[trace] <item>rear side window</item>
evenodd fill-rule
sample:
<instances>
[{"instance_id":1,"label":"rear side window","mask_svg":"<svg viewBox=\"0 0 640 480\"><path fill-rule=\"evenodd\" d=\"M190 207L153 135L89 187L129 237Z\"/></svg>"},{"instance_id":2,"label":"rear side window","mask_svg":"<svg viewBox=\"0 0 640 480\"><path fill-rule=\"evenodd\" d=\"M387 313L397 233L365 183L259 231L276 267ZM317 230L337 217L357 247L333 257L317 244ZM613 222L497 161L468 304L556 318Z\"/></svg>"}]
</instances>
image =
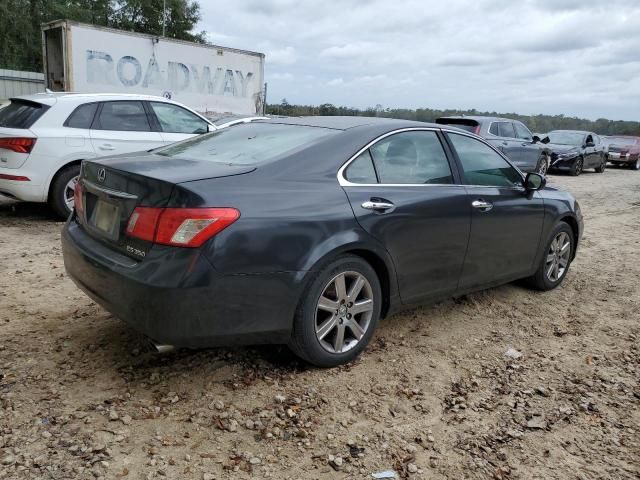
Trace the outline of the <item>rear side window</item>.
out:
<instances>
[{"instance_id":1,"label":"rear side window","mask_svg":"<svg viewBox=\"0 0 640 480\"><path fill-rule=\"evenodd\" d=\"M366 151L359 155L348 167L345 172L345 177L350 183L367 184L374 184L378 183L371 156L368 149Z\"/></svg>"},{"instance_id":2,"label":"rear side window","mask_svg":"<svg viewBox=\"0 0 640 480\"><path fill-rule=\"evenodd\" d=\"M511 187L522 186L522 179L519 173L505 160L489 146L473 138L456 134L449 134L449 137L455 149L463 169L465 182L467 185L502 187Z\"/></svg>"},{"instance_id":3,"label":"rear side window","mask_svg":"<svg viewBox=\"0 0 640 480\"><path fill-rule=\"evenodd\" d=\"M499 122L498 125L499 132L499 136L509 138L516 138L515 131L512 123L510 122Z\"/></svg>"},{"instance_id":4,"label":"rear side window","mask_svg":"<svg viewBox=\"0 0 640 480\"><path fill-rule=\"evenodd\" d=\"M298 150L309 146L326 137L339 134L340 130L308 126L270 123L253 122L253 123L240 124L231 128L224 128L214 132L196 137L155 150L156 154L190 160L201 160L234 165L251 165L269 162L285 154L291 154Z\"/></svg>"},{"instance_id":5,"label":"rear side window","mask_svg":"<svg viewBox=\"0 0 640 480\"><path fill-rule=\"evenodd\" d=\"M206 133L208 130L208 124L201 118L191 112L172 104L156 102L150 102L151 107L159 122L163 132L170 133L197 134Z\"/></svg>"},{"instance_id":6,"label":"rear side window","mask_svg":"<svg viewBox=\"0 0 640 480\"><path fill-rule=\"evenodd\" d=\"M103 103L101 111L98 115L98 119L94 128L101 130L124 131L150 131L151 129L145 110L141 101L114 101Z\"/></svg>"},{"instance_id":7,"label":"rear side window","mask_svg":"<svg viewBox=\"0 0 640 480\"><path fill-rule=\"evenodd\" d=\"M92 103L78 106L65 121L64 126L74 128L89 129L93 121L98 105L98 103Z\"/></svg>"},{"instance_id":8,"label":"rear side window","mask_svg":"<svg viewBox=\"0 0 640 480\"><path fill-rule=\"evenodd\" d=\"M40 103L20 100L12 100L10 104L0 110L0 127L23 129L28 129L40 118L49 107Z\"/></svg>"},{"instance_id":9,"label":"rear side window","mask_svg":"<svg viewBox=\"0 0 640 480\"><path fill-rule=\"evenodd\" d=\"M394 134L378 142L370 148L372 158L381 184L453 184L453 179L449 164L437 134L432 131L412 131Z\"/></svg>"},{"instance_id":10,"label":"rear side window","mask_svg":"<svg viewBox=\"0 0 640 480\"><path fill-rule=\"evenodd\" d=\"M499 127L499 123L501 122L493 122L490 127L489 132L490 133L496 136L500 136Z\"/></svg>"}]
</instances>

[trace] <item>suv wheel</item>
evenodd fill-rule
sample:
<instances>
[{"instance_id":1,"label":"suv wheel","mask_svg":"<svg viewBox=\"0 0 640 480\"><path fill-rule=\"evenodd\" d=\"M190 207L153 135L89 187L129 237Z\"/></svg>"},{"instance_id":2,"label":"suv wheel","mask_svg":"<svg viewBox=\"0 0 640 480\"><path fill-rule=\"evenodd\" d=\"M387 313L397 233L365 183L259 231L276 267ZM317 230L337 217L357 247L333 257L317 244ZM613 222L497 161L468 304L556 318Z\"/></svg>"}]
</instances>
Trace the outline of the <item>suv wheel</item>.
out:
<instances>
[{"instance_id":1,"label":"suv wheel","mask_svg":"<svg viewBox=\"0 0 640 480\"><path fill-rule=\"evenodd\" d=\"M574 162L570 170L570 175L574 176L578 176L582 173L583 169L583 162L584 162L582 157L578 157Z\"/></svg>"},{"instance_id":2,"label":"suv wheel","mask_svg":"<svg viewBox=\"0 0 640 480\"><path fill-rule=\"evenodd\" d=\"M573 229L565 222L560 222L553 230L548 241L545 245L541 261L535 274L527 280L530 285L536 289L545 291L553 289L560 285L568 272L573 256L574 248L575 250Z\"/></svg>"},{"instance_id":3,"label":"suv wheel","mask_svg":"<svg viewBox=\"0 0 640 480\"><path fill-rule=\"evenodd\" d=\"M550 159L548 155L547 154L543 154L540 158L537 165L536 170L537 173L544 176L547 174L549 167Z\"/></svg>"},{"instance_id":4,"label":"suv wheel","mask_svg":"<svg viewBox=\"0 0 640 480\"><path fill-rule=\"evenodd\" d=\"M350 362L358 356L369 342L380 316L382 299L380 283L376 273L368 263L358 256L346 255L333 261L320 270L313 278L303 294L295 317L293 330L289 346L295 354L312 364L321 367L331 367Z\"/></svg>"},{"instance_id":5,"label":"suv wheel","mask_svg":"<svg viewBox=\"0 0 640 480\"><path fill-rule=\"evenodd\" d=\"M57 216L64 219L68 218L74 206L74 188L80 172L80 165L72 165L62 169L57 173L52 182L49 197L49 202L50 206Z\"/></svg>"}]
</instances>

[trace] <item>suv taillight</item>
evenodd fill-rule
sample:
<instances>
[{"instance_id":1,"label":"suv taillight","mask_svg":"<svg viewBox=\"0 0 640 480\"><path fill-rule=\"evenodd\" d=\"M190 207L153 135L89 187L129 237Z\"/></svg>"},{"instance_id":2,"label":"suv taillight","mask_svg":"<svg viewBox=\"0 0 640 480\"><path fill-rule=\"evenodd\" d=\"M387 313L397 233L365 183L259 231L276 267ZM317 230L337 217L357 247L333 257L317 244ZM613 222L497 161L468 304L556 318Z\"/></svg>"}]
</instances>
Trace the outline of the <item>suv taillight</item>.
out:
<instances>
[{"instance_id":1,"label":"suv taillight","mask_svg":"<svg viewBox=\"0 0 640 480\"><path fill-rule=\"evenodd\" d=\"M236 221L240 216L240 212L234 208L170 208L136 207L127 224L126 232L129 236L156 243L175 246L190 247L198 247L218 233Z\"/></svg>"},{"instance_id":2,"label":"suv taillight","mask_svg":"<svg viewBox=\"0 0 640 480\"><path fill-rule=\"evenodd\" d=\"M10 150L18 153L22 153L29 154L32 150L36 142L36 138L18 137L0 137L0 148Z\"/></svg>"}]
</instances>

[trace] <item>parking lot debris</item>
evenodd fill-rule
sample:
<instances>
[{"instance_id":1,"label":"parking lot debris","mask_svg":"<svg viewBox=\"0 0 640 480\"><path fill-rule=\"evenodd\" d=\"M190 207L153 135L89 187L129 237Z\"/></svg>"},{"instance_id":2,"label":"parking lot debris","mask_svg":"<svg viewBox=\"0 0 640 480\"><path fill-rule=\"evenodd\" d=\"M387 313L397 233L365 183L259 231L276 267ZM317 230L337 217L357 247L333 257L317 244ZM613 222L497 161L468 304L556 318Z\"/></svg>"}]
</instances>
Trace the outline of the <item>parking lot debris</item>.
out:
<instances>
[{"instance_id":1,"label":"parking lot debris","mask_svg":"<svg viewBox=\"0 0 640 480\"><path fill-rule=\"evenodd\" d=\"M503 354L507 357L515 360L520 359L523 355L521 352L513 348L510 348Z\"/></svg>"},{"instance_id":2,"label":"parking lot debris","mask_svg":"<svg viewBox=\"0 0 640 480\"><path fill-rule=\"evenodd\" d=\"M398 478L397 474L395 471L391 470L385 470L387 471L383 471L370 474L372 478L380 480L381 479L394 479Z\"/></svg>"}]
</instances>

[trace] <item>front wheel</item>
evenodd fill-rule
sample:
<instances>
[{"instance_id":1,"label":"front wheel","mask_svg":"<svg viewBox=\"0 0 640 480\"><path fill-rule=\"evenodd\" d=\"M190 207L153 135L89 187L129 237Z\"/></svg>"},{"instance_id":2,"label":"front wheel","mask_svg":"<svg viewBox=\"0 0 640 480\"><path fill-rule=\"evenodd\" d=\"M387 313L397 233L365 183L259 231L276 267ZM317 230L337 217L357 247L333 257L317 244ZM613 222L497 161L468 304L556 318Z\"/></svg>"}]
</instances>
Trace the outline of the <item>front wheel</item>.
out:
<instances>
[{"instance_id":1,"label":"front wheel","mask_svg":"<svg viewBox=\"0 0 640 480\"><path fill-rule=\"evenodd\" d=\"M528 279L528 283L534 288L545 291L553 289L560 285L564 279L570 266L575 248L575 242L573 230L566 222L560 222L553 230L548 241L545 245L541 261L535 274Z\"/></svg>"},{"instance_id":2,"label":"front wheel","mask_svg":"<svg viewBox=\"0 0 640 480\"><path fill-rule=\"evenodd\" d=\"M362 258L352 255L346 255L336 259L321 269L310 282L303 295L295 317L293 330L289 346L294 353L311 364L321 367L332 367L350 362L358 356L369 342L380 316L382 300L380 281L372 267Z\"/></svg>"},{"instance_id":3,"label":"front wheel","mask_svg":"<svg viewBox=\"0 0 640 480\"><path fill-rule=\"evenodd\" d=\"M638 171L640 170L640 154L638 158L635 162L630 165L631 167L631 169Z\"/></svg>"},{"instance_id":4,"label":"front wheel","mask_svg":"<svg viewBox=\"0 0 640 480\"><path fill-rule=\"evenodd\" d=\"M583 169L584 162L582 157L578 157L574 162L572 166L571 165L570 174L572 176L578 176L582 173Z\"/></svg>"},{"instance_id":5,"label":"front wheel","mask_svg":"<svg viewBox=\"0 0 640 480\"><path fill-rule=\"evenodd\" d=\"M548 155L547 154L543 154L540 158L536 167L536 172L544 176L547 174L549 168L550 160Z\"/></svg>"},{"instance_id":6,"label":"front wheel","mask_svg":"<svg viewBox=\"0 0 640 480\"><path fill-rule=\"evenodd\" d=\"M57 216L63 219L68 218L74 206L74 190L80 171L80 165L72 165L62 169L61 171L57 173L52 182L49 197L49 202L50 206Z\"/></svg>"}]
</instances>

